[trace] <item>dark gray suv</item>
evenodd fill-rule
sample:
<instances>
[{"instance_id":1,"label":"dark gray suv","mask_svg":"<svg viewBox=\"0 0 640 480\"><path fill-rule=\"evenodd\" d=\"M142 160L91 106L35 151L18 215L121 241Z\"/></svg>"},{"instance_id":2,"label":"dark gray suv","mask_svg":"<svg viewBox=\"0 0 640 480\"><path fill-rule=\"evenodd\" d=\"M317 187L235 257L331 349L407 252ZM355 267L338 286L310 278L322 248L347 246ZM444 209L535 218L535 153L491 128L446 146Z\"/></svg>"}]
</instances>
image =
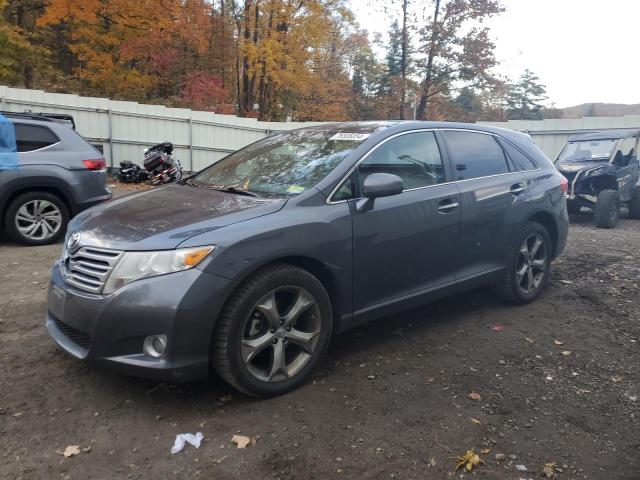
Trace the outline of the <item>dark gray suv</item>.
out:
<instances>
[{"instance_id":1,"label":"dark gray suv","mask_svg":"<svg viewBox=\"0 0 640 480\"><path fill-rule=\"evenodd\" d=\"M70 217L91 206L111 198L111 194L106 185L106 164L102 154L76 133L71 116L0 112L0 225L14 240L30 245L42 245L54 242L63 236Z\"/></svg>"},{"instance_id":2,"label":"dark gray suv","mask_svg":"<svg viewBox=\"0 0 640 480\"><path fill-rule=\"evenodd\" d=\"M526 134L475 125L423 122L395 123L377 122L327 125L278 134L250 145L178 184L126 196L78 215L71 223L60 261L53 268L48 300L47 329L62 348L77 358L121 372L172 381L187 381L206 377L212 366L232 386L255 397L282 394L301 384L317 365L334 334L366 322L447 295L488 284L506 299L521 304L537 299L548 280L551 261L564 249L567 233L566 181Z\"/></svg>"}]
</instances>

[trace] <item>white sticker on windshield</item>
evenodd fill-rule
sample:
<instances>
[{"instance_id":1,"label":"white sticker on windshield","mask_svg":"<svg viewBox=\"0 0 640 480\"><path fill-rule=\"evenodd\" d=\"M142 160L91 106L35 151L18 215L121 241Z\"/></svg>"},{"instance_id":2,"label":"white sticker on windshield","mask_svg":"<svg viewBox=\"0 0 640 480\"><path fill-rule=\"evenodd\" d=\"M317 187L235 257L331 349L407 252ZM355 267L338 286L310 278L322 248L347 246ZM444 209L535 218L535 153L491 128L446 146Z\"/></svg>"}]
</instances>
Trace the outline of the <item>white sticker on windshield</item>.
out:
<instances>
[{"instance_id":1,"label":"white sticker on windshield","mask_svg":"<svg viewBox=\"0 0 640 480\"><path fill-rule=\"evenodd\" d=\"M594 153L596 154L592 154L591 157L592 159L601 158L605 158L605 159L609 157L609 154L607 153Z\"/></svg>"},{"instance_id":2,"label":"white sticker on windshield","mask_svg":"<svg viewBox=\"0 0 640 480\"><path fill-rule=\"evenodd\" d=\"M356 133L346 132L340 132L331 137L329 140L346 141L363 141L367 139L371 134Z\"/></svg>"}]
</instances>

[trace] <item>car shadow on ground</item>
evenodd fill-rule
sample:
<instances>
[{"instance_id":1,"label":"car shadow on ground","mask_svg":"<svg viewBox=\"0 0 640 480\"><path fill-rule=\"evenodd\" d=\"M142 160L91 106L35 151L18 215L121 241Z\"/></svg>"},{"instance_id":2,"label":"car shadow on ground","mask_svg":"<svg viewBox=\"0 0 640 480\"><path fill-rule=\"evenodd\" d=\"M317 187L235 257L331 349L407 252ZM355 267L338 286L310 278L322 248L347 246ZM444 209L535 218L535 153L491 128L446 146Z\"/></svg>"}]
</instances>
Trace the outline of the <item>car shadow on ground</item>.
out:
<instances>
[{"instance_id":1,"label":"car shadow on ground","mask_svg":"<svg viewBox=\"0 0 640 480\"><path fill-rule=\"evenodd\" d=\"M357 327L344 333L334 336L327 355L309 382L299 389L303 390L316 382L331 382L331 377L340 375L340 369L369 362L380 351L395 351L397 346L393 343L395 339L410 338L428 345L432 334L437 331L449 332L469 328L486 328L496 310L506 310L514 308L493 296L491 292L485 288L449 297L415 309L379 319ZM233 403L224 406L230 412L264 401L241 394L228 385L212 370L208 379L197 382L181 384L169 384L91 368L71 358L68 369L79 370L71 376L76 379L88 376L106 396L125 397L138 403L161 406L162 410L191 409L195 411L225 404L228 398L233 397ZM481 319L485 311L487 315L486 324L477 325L475 321L479 315ZM87 383L86 377L81 383Z\"/></svg>"}]
</instances>

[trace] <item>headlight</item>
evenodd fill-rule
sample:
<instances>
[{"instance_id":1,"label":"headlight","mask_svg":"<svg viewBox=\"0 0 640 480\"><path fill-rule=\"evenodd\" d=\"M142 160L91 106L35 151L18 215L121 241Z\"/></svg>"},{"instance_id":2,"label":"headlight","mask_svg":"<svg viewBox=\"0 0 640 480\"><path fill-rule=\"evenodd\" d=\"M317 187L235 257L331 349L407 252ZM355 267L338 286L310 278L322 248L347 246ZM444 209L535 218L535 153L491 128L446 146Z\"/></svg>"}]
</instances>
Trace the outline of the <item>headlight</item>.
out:
<instances>
[{"instance_id":1,"label":"headlight","mask_svg":"<svg viewBox=\"0 0 640 480\"><path fill-rule=\"evenodd\" d=\"M194 267L204 259L208 254L214 250L214 246L208 246L162 251L132 252L125 252L112 271L107 280L103 290L103 294L109 294L131 282L144 278L186 270Z\"/></svg>"}]
</instances>

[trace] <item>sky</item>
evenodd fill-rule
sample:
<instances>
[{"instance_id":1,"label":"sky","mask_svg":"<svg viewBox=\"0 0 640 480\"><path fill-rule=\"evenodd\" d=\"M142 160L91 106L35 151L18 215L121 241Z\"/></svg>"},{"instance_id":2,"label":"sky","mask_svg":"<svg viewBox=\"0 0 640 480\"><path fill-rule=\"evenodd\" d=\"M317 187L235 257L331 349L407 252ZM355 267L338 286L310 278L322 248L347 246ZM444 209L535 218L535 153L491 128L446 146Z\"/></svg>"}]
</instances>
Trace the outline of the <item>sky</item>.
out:
<instances>
[{"instance_id":1,"label":"sky","mask_svg":"<svg viewBox=\"0 0 640 480\"><path fill-rule=\"evenodd\" d=\"M560 108L591 102L622 103L640 103L640 55L637 48L640 43L640 0L502 0L507 12L488 22L496 48L496 56L500 63L495 72L515 79L527 68L533 71L547 87L548 103ZM397 4L396 10L400 10L400 0L351 0L352 9L360 26L372 34L377 32L385 34L391 21L391 6L386 9L382 5ZM420 0L410 0L415 5L427 3Z\"/></svg>"}]
</instances>

